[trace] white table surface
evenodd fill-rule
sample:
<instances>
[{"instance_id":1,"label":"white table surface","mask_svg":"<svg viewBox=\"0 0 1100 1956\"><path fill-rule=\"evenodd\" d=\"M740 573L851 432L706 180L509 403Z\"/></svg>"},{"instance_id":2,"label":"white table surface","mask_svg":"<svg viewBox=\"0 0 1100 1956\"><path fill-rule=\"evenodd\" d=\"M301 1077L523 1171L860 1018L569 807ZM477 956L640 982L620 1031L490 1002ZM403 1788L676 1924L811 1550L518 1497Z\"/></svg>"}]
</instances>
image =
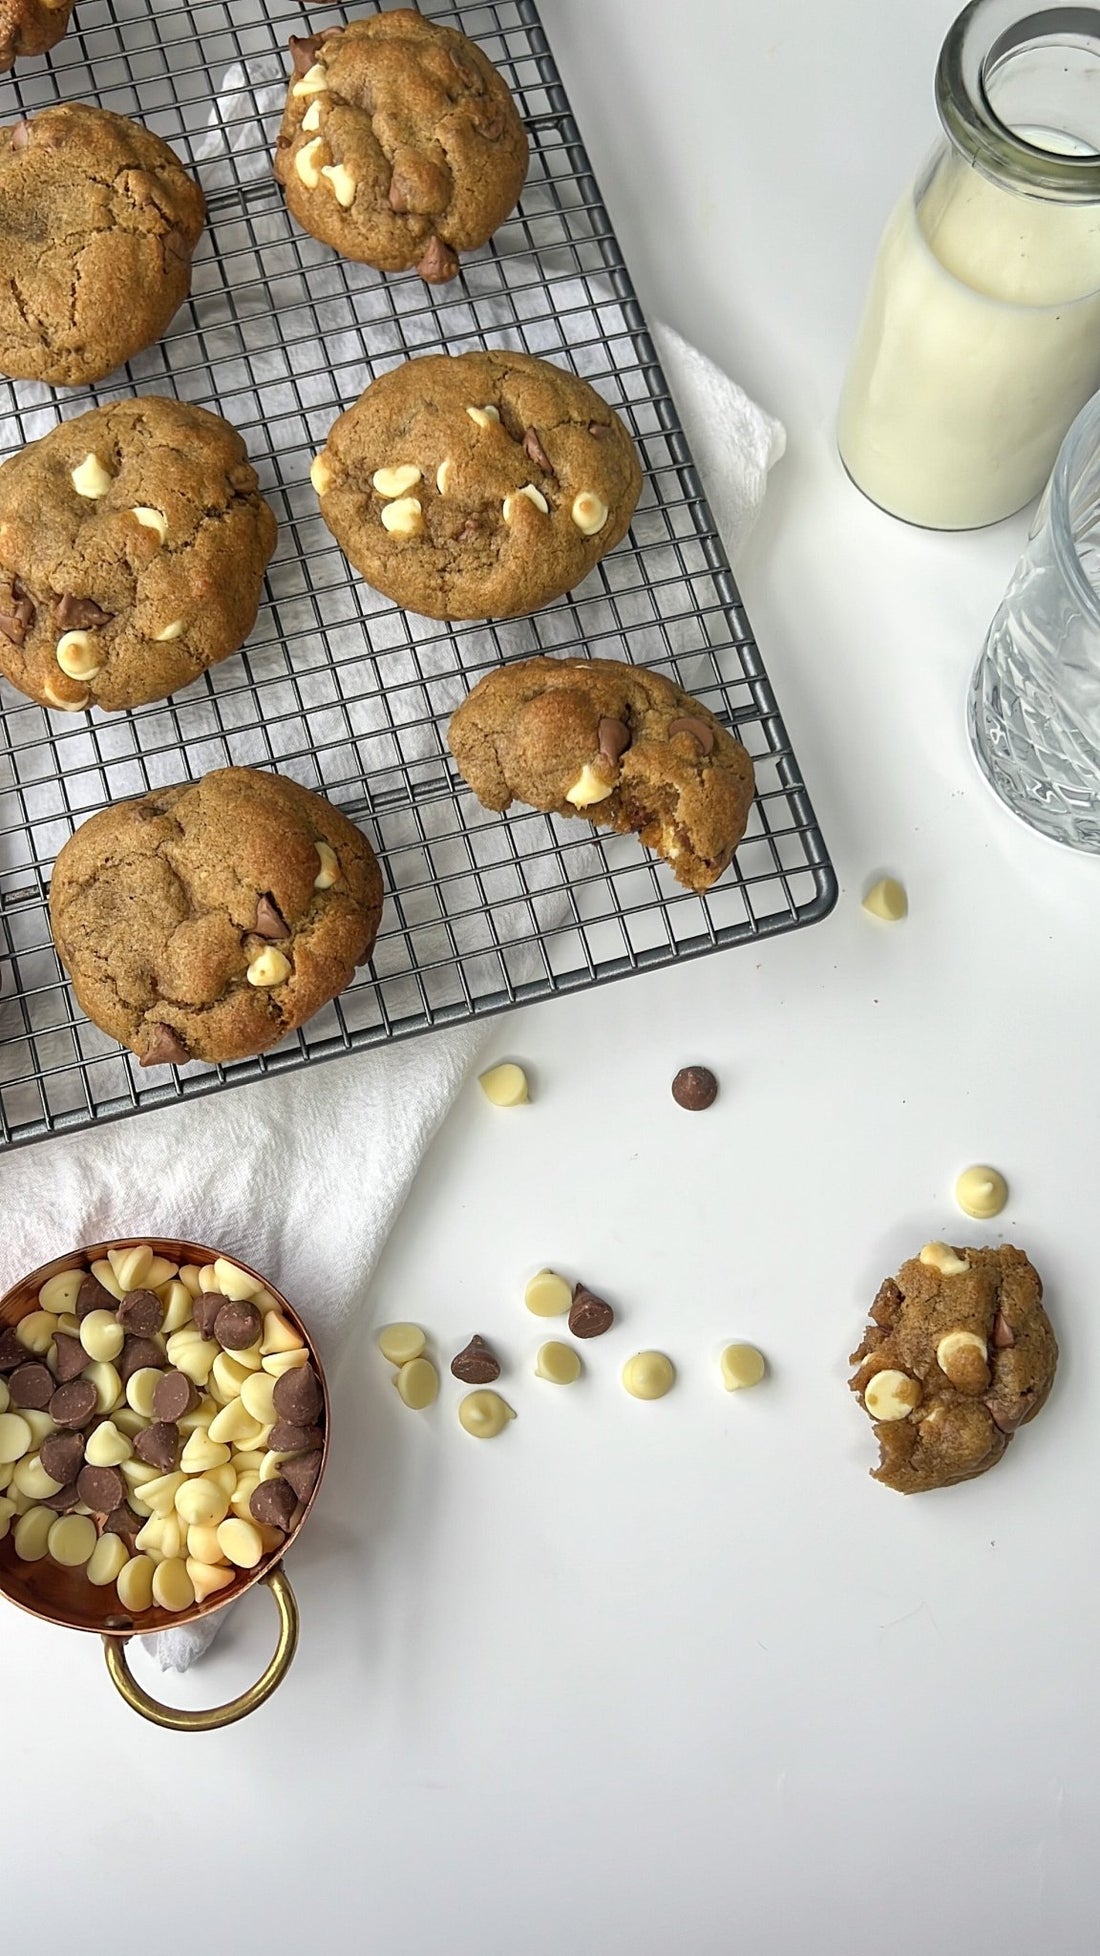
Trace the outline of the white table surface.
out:
<instances>
[{"instance_id":1,"label":"white table surface","mask_svg":"<svg viewBox=\"0 0 1100 1956\"><path fill-rule=\"evenodd\" d=\"M437 1141L377 1275L373 1313L427 1323L444 1360L476 1327L503 1348L517 1421L497 1444L475 1445L456 1426L454 1381L427 1416L402 1409L365 1325L336 1382L336 1453L318 1512L292 1563L304 1615L301 1655L279 1697L254 1719L211 1738L177 1738L140 1724L114 1698L95 1644L6 1612L3 1629L4 1934L13 1948L104 1952L370 1949L391 1956L656 1956L718 1952L1095 1952L1097 1937L1097 1600L1092 1547L1100 1429L1087 1399L1096 1364L1097 866L1032 837L1003 813L975 776L962 729L967 673L1024 531L1020 519L979 536L938 538L891 523L846 484L832 446L833 406L880 223L933 133L932 75L951 0L599 0L545 0L544 17L644 303L714 355L787 422L791 444L739 577L842 882L837 912L814 930L499 1020L489 1050L527 1062L537 1091L529 1110L500 1115L471 1086ZM846 1389L846 1358L879 1279L929 1237L993 1241L1022 1242L1044 1272L1064 1358L1050 1407L986 1479L906 1502L868 1479L872 1438ZM523 1280L545 1261L606 1291L622 1312L576 1390L556 1391L529 1374L541 1328L521 1308ZM269 1605L247 1602L201 1671L174 1686L180 1703L212 1702L241 1688L270 1647ZM1013 1200L995 1225L965 1225L951 1206L954 1173L984 1157L1008 1173ZM674 1356L681 1382L661 1404L636 1404L617 1384L622 1358L651 1344ZM752 1395L722 1392L714 1355L733 1336L760 1342L772 1376ZM861 913L861 888L886 867L909 885L911 918L890 930ZM670 1102L671 1073L698 1059L721 1075L719 1104L692 1118Z\"/></svg>"}]
</instances>

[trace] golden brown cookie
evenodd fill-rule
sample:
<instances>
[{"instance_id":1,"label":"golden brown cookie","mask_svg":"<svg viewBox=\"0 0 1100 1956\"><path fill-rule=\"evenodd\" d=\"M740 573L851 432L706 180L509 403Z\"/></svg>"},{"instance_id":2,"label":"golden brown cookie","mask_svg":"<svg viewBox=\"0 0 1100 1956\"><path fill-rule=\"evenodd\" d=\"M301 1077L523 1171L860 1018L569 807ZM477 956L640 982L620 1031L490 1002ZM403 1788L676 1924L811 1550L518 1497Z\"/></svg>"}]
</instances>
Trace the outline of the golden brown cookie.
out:
<instances>
[{"instance_id":1,"label":"golden brown cookie","mask_svg":"<svg viewBox=\"0 0 1100 1956\"><path fill-rule=\"evenodd\" d=\"M704 705L661 674L615 661L536 658L504 666L485 675L451 719L447 737L460 771L484 806L502 811L514 800L563 816L579 815L621 833L634 832L671 865L679 882L696 891L707 891L726 868L745 830L753 795L753 768L748 754Z\"/></svg>"},{"instance_id":2,"label":"golden brown cookie","mask_svg":"<svg viewBox=\"0 0 1100 1956\"><path fill-rule=\"evenodd\" d=\"M0 466L0 671L27 696L46 706L75 712L91 705L115 711L166 697L239 648L254 626L265 568L275 544L276 518L261 495L240 434L218 415L171 399L145 397L123 401L64 422Z\"/></svg>"},{"instance_id":3,"label":"golden brown cookie","mask_svg":"<svg viewBox=\"0 0 1100 1956\"><path fill-rule=\"evenodd\" d=\"M50 919L55 942L81 1006L93 1022L135 1052L144 1066L240 1059L271 1047L344 989L373 946L382 908L382 876L364 834L323 798L282 776L241 768L231 768L103 810L83 823L57 857L50 893Z\"/></svg>"},{"instance_id":4,"label":"golden brown cookie","mask_svg":"<svg viewBox=\"0 0 1100 1956\"><path fill-rule=\"evenodd\" d=\"M189 291L191 256L204 224L204 194L164 141L127 118L84 104L51 107L0 130L0 371L10 377L73 385L99 380L160 337Z\"/></svg>"},{"instance_id":5,"label":"golden brown cookie","mask_svg":"<svg viewBox=\"0 0 1100 1956\"><path fill-rule=\"evenodd\" d=\"M1017 1428L1032 1419L1044 1404L1053 1382L1059 1353L1054 1333L1042 1303L1042 1282L1024 1253L1012 1246L988 1249L959 1249L932 1242L882 1285L870 1312L871 1322L851 1362L858 1368L849 1383L873 1421L881 1458L873 1477L904 1493L925 1491L973 1478L997 1463Z\"/></svg>"},{"instance_id":6,"label":"golden brown cookie","mask_svg":"<svg viewBox=\"0 0 1100 1956\"><path fill-rule=\"evenodd\" d=\"M543 360L508 350L419 357L381 375L335 423L310 472L324 520L355 567L371 585L411 611L449 621L514 616L534 610L576 586L627 532L640 492L641 473L634 445L620 418L587 383Z\"/></svg>"},{"instance_id":7,"label":"golden brown cookie","mask_svg":"<svg viewBox=\"0 0 1100 1956\"><path fill-rule=\"evenodd\" d=\"M527 137L507 85L478 47L464 36L407 8L372 15L312 37L290 39L294 71L273 164L291 211L307 231L345 256L391 272L413 267L430 282L449 281L459 270L458 252L482 246L514 208L527 173Z\"/></svg>"},{"instance_id":8,"label":"golden brown cookie","mask_svg":"<svg viewBox=\"0 0 1100 1956\"><path fill-rule=\"evenodd\" d=\"M38 55L51 49L66 34L75 0L0 0L0 73L11 69L16 59Z\"/></svg>"}]
</instances>

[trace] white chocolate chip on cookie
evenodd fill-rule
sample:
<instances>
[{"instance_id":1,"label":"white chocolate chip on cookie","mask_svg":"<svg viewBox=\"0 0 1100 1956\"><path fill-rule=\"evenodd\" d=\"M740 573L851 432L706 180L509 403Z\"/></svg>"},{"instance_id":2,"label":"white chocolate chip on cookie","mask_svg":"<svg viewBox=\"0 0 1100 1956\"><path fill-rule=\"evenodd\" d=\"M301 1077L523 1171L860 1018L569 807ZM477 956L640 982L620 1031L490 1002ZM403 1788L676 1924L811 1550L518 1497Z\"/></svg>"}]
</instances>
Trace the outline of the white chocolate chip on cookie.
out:
<instances>
[{"instance_id":1,"label":"white chocolate chip on cookie","mask_svg":"<svg viewBox=\"0 0 1100 1956\"><path fill-rule=\"evenodd\" d=\"M503 518L506 523L510 523L513 519L515 508L520 498L528 499L542 514L548 514L549 506L546 499L534 484L527 484L513 494L505 498L503 504Z\"/></svg>"},{"instance_id":2,"label":"white chocolate chip on cookie","mask_svg":"<svg viewBox=\"0 0 1100 1956\"><path fill-rule=\"evenodd\" d=\"M292 93L294 97L299 98L315 96L328 90L327 72L323 64L318 62L312 65L293 86Z\"/></svg>"},{"instance_id":3,"label":"white chocolate chip on cookie","mask_svg":"<svg viewBox=\"0 0 1100 1956\"><path fill-rule=\"evenodd\" d=\"M101 670L102 660L101 653L88 633L75 630L63 634L56 647L57 662L63 672L73 680L86 680L92 678Z\"/></svg>"},{"instance_id":4,"label":"white chocolate chip on cookie","mask_svg":"<svg viewBox=\"0 0 1100 1956\"><path fill-rule=\"evenodd\" d=\"M584 808L605 800L612 792L612 785L604 781L589 764L585 764L579 777L570 789L566 791L565 799L578 808Z\"/></svg>"},{"instance_id":5,"label":"white chocolate chip on cookie","mask_svg":"<svg viewBox=\"0 0 1100 1956\"><path fill-rule=\"evenodd\" d=\"M960 1329L949 1331L939 1340L936 1350L937 1363L954 1386L963 1391L974 1393L983 1391L989 1383L986 1341L978 1334L969 1330Z\"/></svg>"},{"instance_id":6,"label":"white chocolate chip on cookie","mask_svg":"<svg viewBox=\"0 0 1100 1956\"><path fill-rule=\"evenodd\" d=\"M377 493L384 498L390 500L402 498L421 481L421 470L413 464L407 464L380 468L372 475L372 485Z\"/></svg>"},{"instance_id":7,"label":"white chocolate chip on cookie","mask_svg":"<svg viewBox=\"0 0 1100 1956\"><path fill-rule=\"evenodd\" d=\"M452 458L445 458L440 464L436 473L436 485L439 495L446 495L447 487L453 468Z\"/></svg>"},{"instance_id":8,"label":"white chocolate chip on cookie","mask_svg":"<svg viewBox=\"0 0 1100 1956\"><path fill-rule=\"evenodd\" d=\"M47 679L42 682L42 691L48 705L58 710L74 712L83 710L89 703L91 696L90 690L86 687L78 687L67 691L63 685L52 679Z\"/></svg>"},{"instance_id":9,"label":"white chocolate chip on cookie","mask_svg":"<svg viewBox=\"0 0 1100 1956\"><path fill-rule=\"evenodd\" d=\"M420 534L424 528L421 502L416 497L406 496L386 504L381 511L381 522L388 532L397 536L410 537Z\"/></svg>"},{"instance_id":10,"label":"white chocolate chip on cookie","mask_svg":"<svg viewBox=\"0 0 1100 1956\"><path fill-rule=\"evenodd\" d=\"M320 173L332 190L338 204L345 209L351 208L355 198L358 181L344 163L332 165L322 166Z\"/></svg>"},{"instance_id":11,"label":"white chocolate chip on cookie","mask_svg":"<svg viewBox=\"0 0 1100 1956\"><path fill-rule=\"evenodd\" d=\"M154 642L168 642L176 640L182 636L185 628L183 619L176 619L171 621L161 630L155 634Z\"/></svg>"},{"instance_id":12,"label":"white chocolate chip on cookie","mask_svg":"<svg viewBox=\"0 0 1100 1956\"><path fill-rule=\"evenodd\" d=\"M606 524L609 513L607 506L598 495L591 491L582 491L574 499L571 509L572 520L578 529L586 536L596 535Z\"/></svg>"},{"instance_id":13,"label":"white chocolate chip on cookie","mask_svg":"<svg viewBox=\"0 0 1100 1956\"><path fill-rule=\"evenodd\" d=\"M89 499L97 499L106 494L110 487L113 479L95 454L90 451L81 463L71 471L70 477L74 490L80 495Z\"/></svg>"},{"instance_id":14,"label":"white chocolate chip on cookie","mask_svg":"<svg viewBox=\"0 0 1100 1956\"><path fill-rule=\"evenodd\" d=\"M146 506L134 506L130 512L142 527L155 531L160 542L164 543L168 528L167 521L162 512L155 508Z\"/></svg>"},{"instance_id":15,"label":"white chocolate chip on cookie","mask_svg":"<svg viewBox=\"0 0 1100 1956\"><path fill-rule=\"evenodd\" d=\"M302 131L310 135L315 134L321 127L321 104L319 99L314 99L303 116L301 126Z\"/></svg>"},{"instance_id":16,"label":"white chocolate chip on cookie","mask_svg":"<svg viewBox=\"0 0 1100 1956\"><path fill-rule=\"evenodd\" d=\"M314 890L325 890L335 883L339 874L339 864L335 851L327 842L319 841L314 845L320 863L320 867L313 884Z\"/></svg>"},{"instance_id":17,"label":"white chocolate chip on cookie","mask_svg":"<svg viewBox=\"0 0 1100 1956\"><path fill-rule=\"evenodd\" d=\"M318 496L323 496L331 486L333 478L333 472L325 450L321 451L314 459L310 468L310 481Z\"/></svg>"},{"instance_id":18,"label":"white chocolate chip on cookie","mask_svg":"<svg viewBox=\"0 0 1100 1956\"><path fill-rule=\"evenodd\" d=\"M477 427L484 429L495 423L500 423L499 410L490 403L480 407L467 405L466 412Z\"/></svg>"},{"instance_id":19,"label":"white chocolate chip on cookie","mask_svg":"<svg viewBox=\"0 0 1100 1956\"><path fill-rule=\"evenodd\" d=\"M308 188L317 188L321 179L321 166L319 159L325 148L323 139L319 136L313 138L298 151L294 160L295 171L302 183Z\"/></svg>"},{"instance_id":20,"label":"white chocolate chip on cookie","mask_svg":"<svg viewBox=\"0 0 1100 1956\"><path fill-rule=\"evenodd\" d=\"M247 968L246 976L248 984L260 988L269 988L284 983L291 975L292 967L289 961L280 950L273 946L268 946L255 957Z\"/></svg>"},{"instance_id":21,"label":"white chocolate chip on cookie","mask_svg":"<svg viewBox=\"0 0 1100 1956\"><path fill-rule=\"evenodd\" d=\"M864 1401L870 1417L882 1423L905 1419L920 1402L922 1394L919 1382L902 1371L895 1369L884 1369L873 1375L864 1389Z\"/></svg>"},{"instance_id":22,"label":"white chocolate chip on cookie","mask_svg":"<svg viewBox=\"0 0 1100 1956\"><path fill-rule=\"evenodd\" d=\"M938 1241L934 1241L924 1245L919 1254L919 1261L926 1266L934 1268L943 1276L961 1275L971 1267L965 1258L960 1258L948 1244Z\"/></svg>"}]
</instances>

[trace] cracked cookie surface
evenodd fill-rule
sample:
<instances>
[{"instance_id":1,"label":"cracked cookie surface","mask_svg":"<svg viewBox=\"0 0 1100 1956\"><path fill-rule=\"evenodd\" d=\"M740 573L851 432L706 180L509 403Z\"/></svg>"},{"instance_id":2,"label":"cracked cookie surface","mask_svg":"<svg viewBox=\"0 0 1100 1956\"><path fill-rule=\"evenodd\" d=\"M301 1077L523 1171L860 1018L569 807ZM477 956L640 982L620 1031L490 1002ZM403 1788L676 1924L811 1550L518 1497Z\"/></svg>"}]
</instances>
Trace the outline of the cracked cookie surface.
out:
<instances>
[{"instance_id":1,"label":"cracked cookie surface","mask_svg":"<svg viewBox=\"0 0 1100 1956\"><path fill-rule=\"evenodd\" d=\"M304 229L345 256L391 272L415 267L427 281L444 282L458 273L458 252L482 246L515 207L527 172L528 140L507 85L479 48L464 36L407 8L373 15L316 36L290 39L294 70L274 159L275 174L284 187L289 208Z\"/></svg>"},{"instance_id":2,"label":"cracked cookie surface","mask_svg":"<svg viewBox=\"0 0 1100 1956\"><path fill-rule=\"evenodd\" d=\"M514 800L563 816L579 815L621 833L633 833L670 863L679 882L696 891L706 891L726 869L744 832L753 795L753 769L749 755L704 705L661 674L616 661L537 658L504 666L485 675L452 717L448 741L462 775L484 806L503 811Z\"/></svg>"},{"instance_id":3,"label":"cracked cookie surface","mask_svg":"<svg viewBox=\"0 0 1100 1956\"><path fill-rule=\"evenodd\" d=\"M75 0L0 0L0 73L9 70L16 59L38 55L51 49L66 34Z\"/></svg>"},{"instance_id":4,"label":"cracked cookie surface","mask_svg":"<svg viewBox=\"0 0 1100 1956\"><path fill-rule=\"evenodd\" d=\"M636 451L624 423L588 383L535 356L503 350L417 357L378 377L334 424L311 472L323 518L351 562L371 585L409 610L447 621L515 616L537 609L576 586L627 533L643 480Z\"/></svg>"},{"instance_id":5,"label":"cracked cookie surface","mask_svg":"<svg viewBox=\"0 0 1100 1956\"><path fill-rule=\"evenodd\" d=\"M0 373L69 386L99 380L160 337L189 291L191 256L204 224L204 194L164 141L127 118L85 104L52 107L0 130Z\"/></svg>"},{"instance_id":6,"label":"cracked cookie surface","mask_svg":"<svg viewBox=\"0 0 1100 1956\"><path fill-rule=\"evenodd\" d=\"M239 648L253 627L277 527L238 432L217 414L170 399L142 396L68 419L0 466L0 671L27 696L51 708L76 711L92 705L116 711L166 697Z\"/></svg>"},{"instance_id":7,"label":"cracked cookie surface","mask_svg":"<svg viewBox=\"0 0 1100 1956\"><path fill-rule=\"evenodd\" d=\"M58 855L50 890L50 920L55 942L80 1004L90 1020L136 1053L143 1065L226 1061L256 1054L275 1044L345 988L373 945L383 904L381 878L375 854L359 829L322 797L279 775L232 767L101 811L84 822Z\"/></svg>"},{"instance_id":8,"label":"cracked cookie surface","mask_svg":"<svg viewBox=\"0 0 1100 1956\"><path fill-rule=\"evenodd\" d=\"M873 1477L903 1493L926 1491L976 1477L998 1463L1016 1430L1040 1412L1053 1383L1058 1357L1055 1335L1043 1305L1041 1280L1025 1254L1013 1246L970 1250L932 1242L882 1285L870 1312L871 1321L851 1361L857 1368L849 1384L872 1419L881 1457Z\"/></svg>"}]
</instances>

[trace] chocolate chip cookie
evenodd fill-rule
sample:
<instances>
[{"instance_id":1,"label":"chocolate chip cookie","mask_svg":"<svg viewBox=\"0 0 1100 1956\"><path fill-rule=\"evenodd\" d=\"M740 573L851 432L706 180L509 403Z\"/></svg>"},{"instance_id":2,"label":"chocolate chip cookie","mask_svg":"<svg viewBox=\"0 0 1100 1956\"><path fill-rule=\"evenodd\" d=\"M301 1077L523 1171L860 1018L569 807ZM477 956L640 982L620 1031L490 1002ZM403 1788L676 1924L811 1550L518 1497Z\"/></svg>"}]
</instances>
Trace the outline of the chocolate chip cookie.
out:
<instances>
[{"instance_id":1,"label":"chocolate chip cookie","mask_svg":"<svg viewBox=\"0 0 1100 1956\"><path fill-rule=\"evenodd\" d=\"M300 1025L346 986L373 946L382 907L381 875L373 850L358 828L320 796L283 777L243 768L231 768L100 811L83 823L57 857L50 893L50 920L56 946L82 1008L96 1025L135 1051L143 1066L229 1061L264 1051Z\"/></svg>"},{"instance_id":2,"label":"chocolate chip cookie","mask_svg":"<svg viewBox=\"0 0 1100 1956\"><path fill-rule=\"evenodd\" d=\"M189 291L191 256L204 224L204 195L165 142L127 118L81 103L46 108L29 119L0 128L0 372L12 377L74 386L100 379L160 337Z\"/></svg>"},{"instance_id":3,"label":"chocolate chip cookie","mask_svg":"<svg viewBox=\"0 0 1100 1956\"><path fill-rule=\"evenodd\" d=\"M38 55L51 49L66 34L75 0L0 0L0 73L10 70L16 59Z\"/></svg>"},{"instance_id":4,"label":"chocolate chip cookie","mask_svg":"<svg viewBox=\"0 0 1100 1956\"><path fill-rule=\"evenodd\" d=\"M502 811L515 799L559 816L579 816L622 833L634 832L671 865L678 881L697 892L708 890L728 865L745 829L753 794L753 768L748 754L705 706L661 674L614 661L537 658L504 666L485 675L452 717L447 737L460 771L484 806Z\"/></svg>"},{"instance_id":5,"label":"chocolate chip cookie","mask_svg":"<svg viewBox=\"0 0 1100 1956\"><path fill-rule=\"evenodd\" d=\"M335 423L310 472L324 519L350 560L371 585L409 610L447 621L515 616L537 609L577 585L626 533L641 489L641 472L632 440L618 416L588 384L540 359L510 350L418 357L380 376Z\"/></svg>"},{"instance_id":6,"label":"chocolate chip cookie","mask_svg":"<svg viewBox=\"0 0 1100 1956\"><path fill-rule=\"evenodd\" d=\"M238 432L217 414L170 399L147 397L119 402L62 423L0 466L0 671L27 696L48 707L75 712L92 705L117 711L166 697L239 648L254 626L265 568L274 547L276 526Z\"/></svg>"},{"instance_id":7,"label":"chocolate chip cookie","mask_svg":"<svg viewBox=\"0 0 1100 1956\"><path fill-rule=\"evenodd\" d=\"M413 8L371 15L315 36L290 39L294 71L273 164L292 213L307 231L345 256L390 272L414 267L426 281L446 282L459 271L458 252L482 246L515 206L527 172L527 138L507 85L478 47L457 31L424 18Z\"/></svg>"},{"instance_id":8,"label":"chocolate chip cookie","mask_svg":"<svg viewBox=\"0 0 1100 1956\"><path fill-rule=\"evenodd\" d=\"M960 1249L935 1241L882 1284L870 1313L871 1321L851 1362L858 1368L849 1383L872 1420L881 1455L873 1477L905 1494L943 1487L983 1474L1002 1457L1016 1429L1039 1413L1053 1384L1058 1355L1054 1332L1042 1304L1042 1282L1024 1253L1015 1247Z\"/></svg>"}]
</instances>

